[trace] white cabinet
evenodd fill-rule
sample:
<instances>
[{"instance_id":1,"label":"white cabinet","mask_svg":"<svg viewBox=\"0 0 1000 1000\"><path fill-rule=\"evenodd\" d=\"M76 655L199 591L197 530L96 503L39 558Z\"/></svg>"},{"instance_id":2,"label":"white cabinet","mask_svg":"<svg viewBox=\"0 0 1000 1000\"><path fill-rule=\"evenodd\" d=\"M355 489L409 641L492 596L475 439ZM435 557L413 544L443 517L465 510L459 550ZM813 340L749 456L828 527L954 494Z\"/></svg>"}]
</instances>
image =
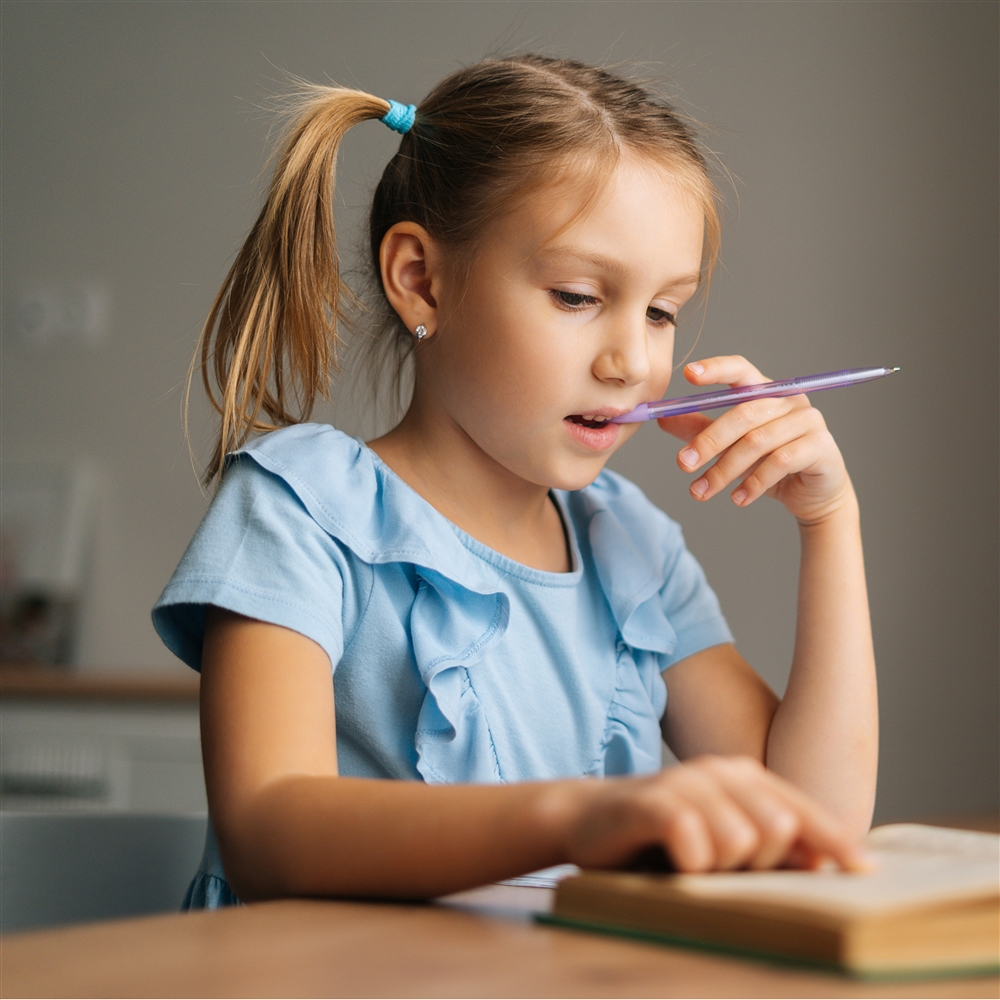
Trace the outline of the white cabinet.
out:
<instances>
[{"instance_id":1,"label":"white cabinet","mask_svg":"<svg viewBox=\"0 0 1000 1000\"><path fill-rule=\"evenodd\" d=\"M0 809L9 810L109 810L150 813L203 813L207 809L201 760L197 702L114 701L11 697L5 695L0 706Z\"/></svg>"}]
</instances>

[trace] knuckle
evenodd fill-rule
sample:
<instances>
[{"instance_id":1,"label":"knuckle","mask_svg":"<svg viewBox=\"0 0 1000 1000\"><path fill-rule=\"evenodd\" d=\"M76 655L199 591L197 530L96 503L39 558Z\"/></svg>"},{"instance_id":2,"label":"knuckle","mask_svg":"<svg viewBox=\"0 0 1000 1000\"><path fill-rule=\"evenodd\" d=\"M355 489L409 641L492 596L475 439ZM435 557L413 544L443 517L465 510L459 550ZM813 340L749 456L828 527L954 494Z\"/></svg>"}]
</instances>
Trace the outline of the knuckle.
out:
<instances>
[{"instance_id":1,"label":"knuckle","mask_svg":"<svg viewBox=\"0 0 1000 1000\"><path fill-rule=\"evenodd\" d=\"M694 792L703 782L699 767L686 764L674 769L676 773L670 791L672 801L678 801L677 797Z\"/></svg>"},{"instance_id":2,"label":"knuckle","mask_svg":"<svg viewBox=\"0 0 1000 1000\"><path fill-rule=\"evenodd\" d=\"M751 429L745 436L744 440L749 445L752 450L757 451L765 450L767 443L767 433L760 427Z\"/></svg>"},{"instance_id":3,"label":"knuckle","mask_svg":"<svg viewBox=\"0 0 1000 1000\"><path fill-rule=\"evenodd\" d=\"M783 447L778 449L771 454L771 459L774 467L780 471L787 470L793 464L794 458L789 448Z\"/></svg>"},{"instance_id":4,"label":"knuckle","mask_svg":"<svg viewBox=\"0 0 1000 1000\"><path fill-rule=\"evenodd\" d=\"M706 431L687 444L687 448L695 450L698 455L698 464L702 463L716 453L718 449L715 443L715 437L710 431Z\"/></svg>"},{"instance_id":5,"label":"knuckle","mask_svg":"<svg viewBox=\"0 0 1000 1000\"><path fill-rule=\"evenodd\" d=\"M809 407L805 412L806 418L815 428L825 430L826 428L825 420L821 412L817 409L813 407Z\"/></svg>"},{"instance_id":6,"label":"knuckle","mask_svg":"<svg viewBox=\"0 0 1000 1000\"><path fill-rule=\"evenodd\" d=\"M669 837L678 837L687 838L700 836L702 829L702 817L695 807L685 802L678 802L663 819L662 827Z\"/></svg>"},{"instance_id":7,"label":"knuckle","mask_svg":"<svg viewBox=\"0 0 1000 1000\"><path fill-rule=\"evenodd\" d=\"M654 809L670 794L669 789L662 788L659 783L653 784L644 783L636 788L628 800L630 806L642 810Z\"/></svg>"},{"instance_id":8,"label":"knuckle","mask_svg":"<svg viewBox=\"0 0 1000 1000\"><path fill-rule=\"evenodd\" d=\"M712 754L699 758L701 769L711 776L713 780L734 782L748 779L754 762L752 758L732 755L716 755Z\"/></svg>"},{"instance_id":9,"label":"knuckle","mask_svg":"<svg viewBox=\"0 0 1000 1000\"><path fill-rule=\"evenodd\" d=\"M662 783L649 786L636 798L635 807L644 815L650 817L657 826L662 828L668 825L672 818L680 810L686 808L685 801L682 797L683 784L678 789L678 782L676 778L668 784ZM679 772L679 767L672 769Z\"/></svg>"},{"instance_id":10,"label":"knuckle","mask_svg":"<svg viewBox=\"0 0 1000 1000\"><path fill-rule=\"evenodd\" d=\"M723 836L721 845L734 861L740 861L751 855L760 847L762 839L759 832L749 823L743 822L730 825Z\"/></svg>"},{"instance_id":11,"label":"knuckle","mask_svg":"<svg viewBox=\"0 0 1000 1000\"><path fill-rule=\"evenodd\" d=\"M778 809L771 813L763 822L764 831L769 839L784 842L789 842L797 835L801 827L799 817L793 812L786 809Z\"/></svg>"},{"instance_id":12,"label":"knuckle","mask_svg":"<svg viewBox=\"0 0 1000 1000\"><path fill-rule=\"evenodd\" d=\"M748 755L737 755L727 759L727 762L733 773L741 776L752 777L756 777L764 771L763 764L757 759Z\"/></svg>"},{"instance_id":13,"label":"knuckle","mask_svg":"<svg viewBox=\"0 0 1000 1000\"><path fill-rule=\"evenodd\" d=\"M718 766L725 758L717 754L707 753L698 756L689 762L689 767L710 771L715 770Z\"/></svg>"}]
</instances>

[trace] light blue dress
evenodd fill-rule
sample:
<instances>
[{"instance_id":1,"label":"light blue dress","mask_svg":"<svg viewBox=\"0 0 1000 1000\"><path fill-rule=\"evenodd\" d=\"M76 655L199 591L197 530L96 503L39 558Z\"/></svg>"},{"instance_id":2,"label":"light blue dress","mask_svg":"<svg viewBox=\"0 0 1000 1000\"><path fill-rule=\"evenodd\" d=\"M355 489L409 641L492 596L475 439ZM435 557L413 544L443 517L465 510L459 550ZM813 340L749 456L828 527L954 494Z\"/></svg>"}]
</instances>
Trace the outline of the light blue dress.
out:
<instances>
[{"instance_id":1,"label":"light blue dress","mask_svg":"<svg viewBox=\"0 0 1000 1000\"><path fill-rule=\"evenodd\" d=\"M565 524L573 562L570 573L544 572L519 564L481 544L449 521L403 482L366 445L326 425L301 424L262 436L232 456L215 499L153 612L154 625L168 648L199 670L207 604L298 631L318 643L329 656L335 689L338 763L341 775L445 783L483 783L656 772L660 765L660 728L667 697L662 672L680 659L732 638L702 571L685 547L679 526L651 504L636 486L608 470L582 491L552 493ZM186 905L203 908L234 903L210 830L205 856Z\"/></svg>"}]
</instances>

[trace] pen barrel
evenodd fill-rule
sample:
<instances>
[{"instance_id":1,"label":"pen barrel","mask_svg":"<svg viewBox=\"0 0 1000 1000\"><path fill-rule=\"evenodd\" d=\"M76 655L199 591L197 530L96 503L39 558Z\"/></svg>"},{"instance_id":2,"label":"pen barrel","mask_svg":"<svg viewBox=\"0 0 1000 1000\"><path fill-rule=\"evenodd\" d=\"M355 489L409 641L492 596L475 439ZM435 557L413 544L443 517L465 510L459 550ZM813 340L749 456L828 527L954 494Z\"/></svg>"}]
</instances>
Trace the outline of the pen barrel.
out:
<instances>
[{"instance_id":1,"label":"pen barrel","mask_svg":"<svg viewBox=\"0 0 1000 1000\"><path fill-rule=\"evenodd\" d=\"M760 398L778 398L855 384L880 378L887 374L888 370L883 367L837 371L787 380L764 383L646 404L648 411L648 419L679 415L711 409L737 405L744 402Z\"/></svg>"}]
</instances>

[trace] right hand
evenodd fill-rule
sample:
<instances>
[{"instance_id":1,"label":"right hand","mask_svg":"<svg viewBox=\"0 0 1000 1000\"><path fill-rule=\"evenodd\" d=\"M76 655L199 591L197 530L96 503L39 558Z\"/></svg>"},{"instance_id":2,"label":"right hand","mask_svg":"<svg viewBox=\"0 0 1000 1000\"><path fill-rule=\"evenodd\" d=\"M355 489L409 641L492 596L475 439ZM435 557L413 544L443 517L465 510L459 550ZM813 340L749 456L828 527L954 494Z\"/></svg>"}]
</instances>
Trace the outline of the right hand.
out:
<instances>
[{"instance_id":1,"label":"right hand","mask_svg":"<svg viewBox=\"0 0 1000 1000\"><path fill-rule=\"evenodd\" d=\"M845 870L871 870L871 861L861 845L849 837L826 807L752 758L705 755L647 777L604 780L581 788L582 804L569 827L566 846L567 860L586 868L613 868L626 866L642 849L661 845L677 870L684 872L785 867L814 868L828 857Z\"/></svg>"}]
</instances>

